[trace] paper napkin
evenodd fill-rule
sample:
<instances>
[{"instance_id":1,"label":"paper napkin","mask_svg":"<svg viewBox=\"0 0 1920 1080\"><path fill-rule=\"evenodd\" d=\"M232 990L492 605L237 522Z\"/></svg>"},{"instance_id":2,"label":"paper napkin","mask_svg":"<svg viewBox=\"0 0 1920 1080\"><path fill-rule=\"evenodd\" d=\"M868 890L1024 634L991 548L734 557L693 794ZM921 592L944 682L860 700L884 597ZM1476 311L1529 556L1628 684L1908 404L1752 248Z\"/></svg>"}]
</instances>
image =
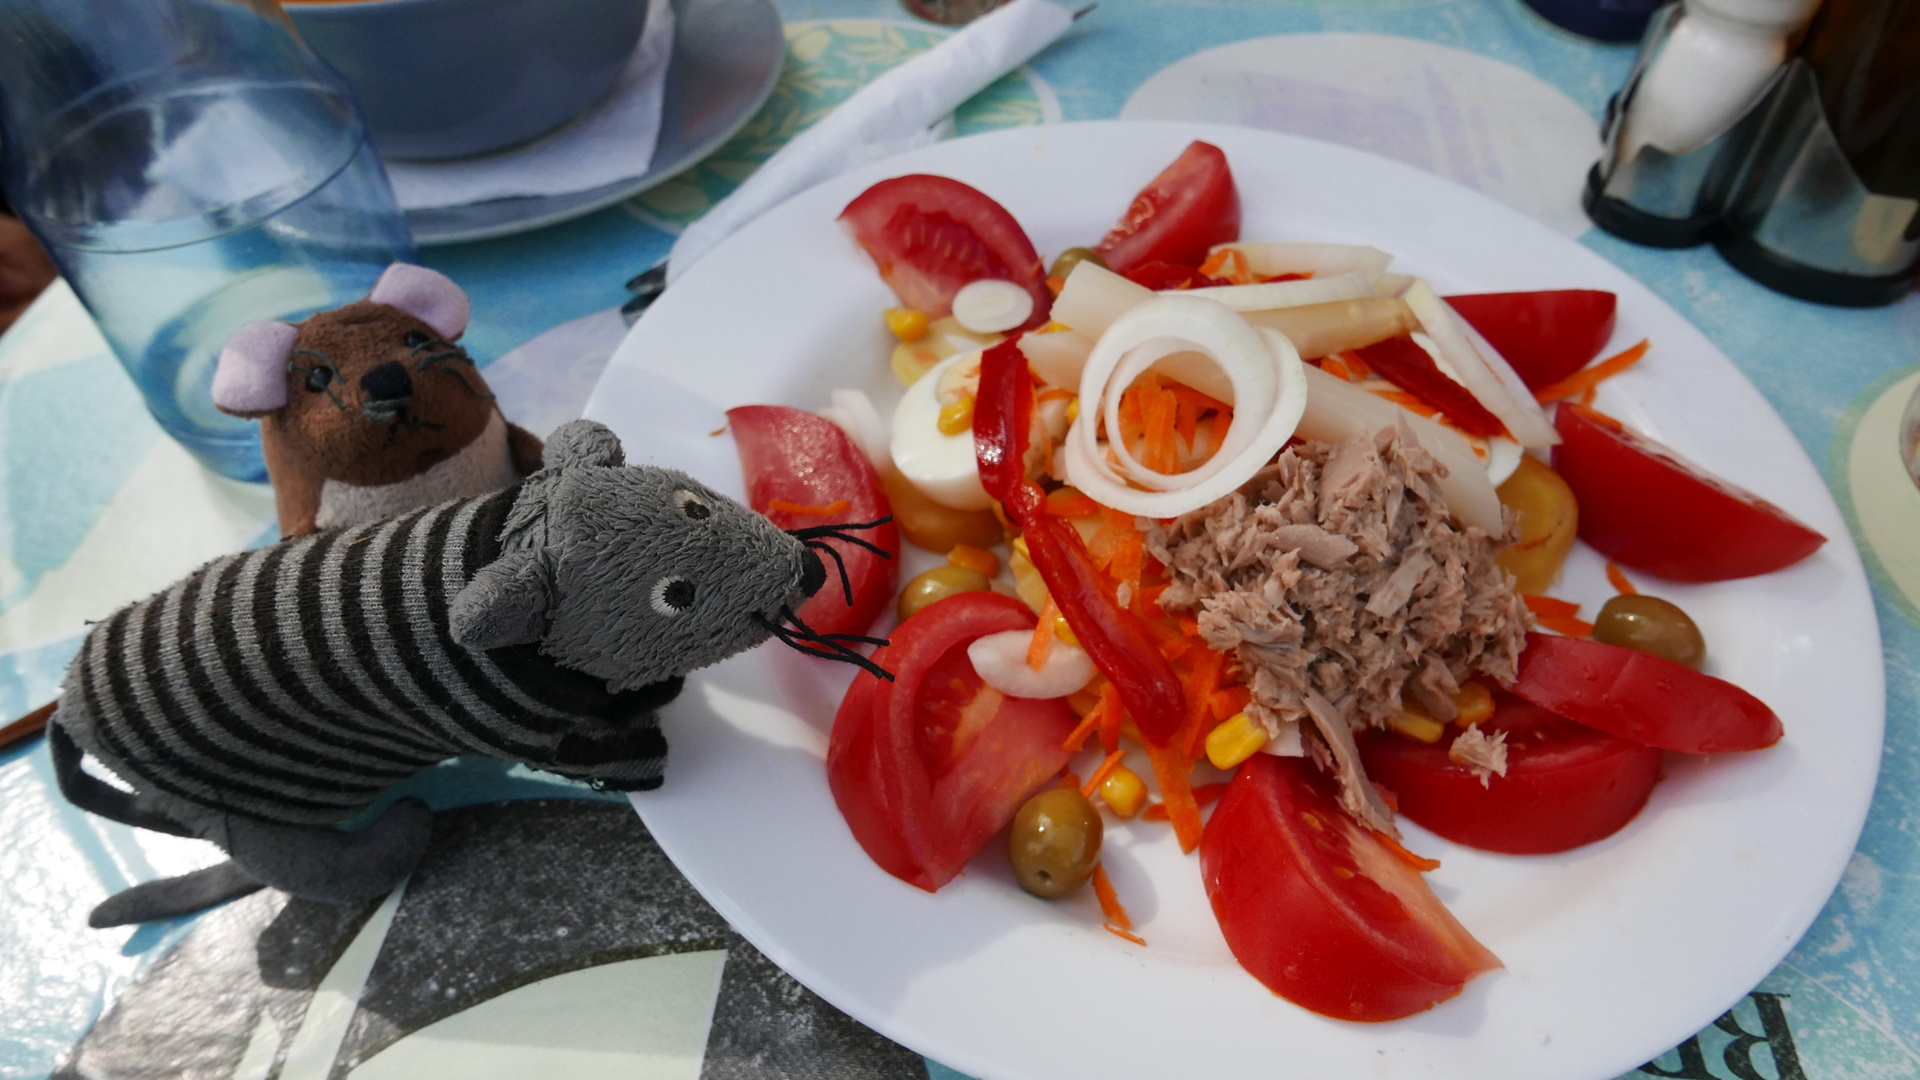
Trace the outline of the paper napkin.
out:
<instances>
[{"instance_id":1,"label":"paper napkin","mask_svg":"<svg viewBox=\"0 0 1920 1080\"><path fill-rule=\"evenodd\" d=\"M644 175L650 166L661 127L665 82L674 39L674 14L669 0L650 0L644 28L631 60L613 89L596 105L558 130L526 145L481 157L444 162L386 162L386 170L397 200L403 210L449 207L503 198L570 194Z\"/></svg>"},{"instance_id":2,"label":"paper napkin","mask_svg":"<svg viewBox=\"0 0 1920 1080\"><path fill-rule=\"evenodd\" d=\"M932 141L934 126L967 99L1044 49L1073 23L1073 11L1051 0L1015 0L962 28L933 49L887 71L775 153L734 192L685 229L670 252L667 273L670 282L737 229L788 198L853 166Z\"/></svg>"}]
</instances>

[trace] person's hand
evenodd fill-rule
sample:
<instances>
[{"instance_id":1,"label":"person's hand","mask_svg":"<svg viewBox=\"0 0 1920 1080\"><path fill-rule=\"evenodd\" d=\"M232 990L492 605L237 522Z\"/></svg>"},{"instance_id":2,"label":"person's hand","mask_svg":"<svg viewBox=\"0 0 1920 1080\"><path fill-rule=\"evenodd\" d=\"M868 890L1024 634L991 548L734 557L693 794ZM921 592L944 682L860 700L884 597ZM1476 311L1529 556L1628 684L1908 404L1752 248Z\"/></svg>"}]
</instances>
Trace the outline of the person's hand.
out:
<instances>
[{"instance_id":1,"label":"person's hand","mask_svg":"<svg viewBox=\"0 0 1920 1080\"><path fill-rule=\"evenodd\" d=\"M0 213L0 332L4 332L58 274L53 263L27 228L15 218Z\"/></svg>"}]
</instances>

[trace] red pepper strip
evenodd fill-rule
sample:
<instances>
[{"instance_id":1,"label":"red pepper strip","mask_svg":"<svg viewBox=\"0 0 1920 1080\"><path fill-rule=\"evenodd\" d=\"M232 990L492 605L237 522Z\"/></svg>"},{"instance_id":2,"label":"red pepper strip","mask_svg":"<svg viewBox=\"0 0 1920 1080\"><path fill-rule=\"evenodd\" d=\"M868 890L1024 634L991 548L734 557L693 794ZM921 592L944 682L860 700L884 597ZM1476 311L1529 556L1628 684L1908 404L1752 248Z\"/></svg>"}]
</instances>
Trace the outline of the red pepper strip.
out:
<instances>
[{"instance_id":1,"label":"red pepper strip","mask_svg":"<svg viewBox=\"0 0 1920 1080\"><path fill-rule=\"evenodd\" d=\"M1504 424L1483 406L1466 388L1441 372L1431 356L1409 336L1402 335L1355 350L1374 372L1441 412L1458 430L1484 439L1507 434Z\"/></svg>"},{"instance_id":2,"label":"red pepper strip","mask_svg":"<svg viewBox=\"0 0 1920 1080\"><path fill-rule=\"evenodd\" d=\"M1067 520L1047 514L1045 494L1026 477L1024 459L1031 419L1033 384L1015 338L985 352L974 418L974 434L979 472L986 491L1003 505L1009 518L1021 527L1030 558L1080 645L1112 683L1147 742L1163 747L1172 740L1184 719L1185 697L1179 680L1141 619L1117 603L1107 579L1095 566L1078 531Z\"/></svg>"}]
</instances>

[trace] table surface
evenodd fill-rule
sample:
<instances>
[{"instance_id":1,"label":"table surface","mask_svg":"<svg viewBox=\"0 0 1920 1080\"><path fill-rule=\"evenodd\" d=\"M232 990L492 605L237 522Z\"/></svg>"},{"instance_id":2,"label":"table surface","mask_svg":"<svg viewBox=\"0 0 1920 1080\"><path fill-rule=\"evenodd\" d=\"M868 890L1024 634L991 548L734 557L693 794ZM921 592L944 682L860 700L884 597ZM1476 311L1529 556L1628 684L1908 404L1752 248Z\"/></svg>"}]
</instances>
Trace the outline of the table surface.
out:
<instances>
[{"instance_id":1,"label":"table surface","mask_svg":"<svg viewBox=\"0 0 1920 1080\"><path fill-rule=\"evenodd\" d=\"M1919 768L1920 495L1904 477L1893 447L1899 409L1920 378L1920 298L1869 311L1823 308L1775 295L1732 272L1710 248L1676 252L1636 248L1590 228L1577 206L1581 180L1598 150L1596 122L1632 63L1632 47L1597 45L1557 31L1511 0L1105 0L1052 48L960 109L956 131L1116 117L1229 122L1342 142L1442 174L1545 221L1636 276L1697 325L1757 384L1828 478L1872 575L1888 674L1886 752L1870 817L1839 890L1790 957L1722 1020L1648 1067L1656 1075L1747 1080L1920 1074L1920 814L1913 805ZM51 698L88 621L155 590L209 557L274 538L268 490L208 475L159 432L71 292L56 284L0 343L0 718L10 719ZM175 1075L125 1048L142 1004L217 950L216 931L257 936L263 972L271 928L326 926L338 958L302 983L314 1006L259 1005L257 1022L205 1075L344 1075L358 1048L392 1047L353 1073L407 1075L399 1030L437 1020L443 1052L467 1013L430 1009L380 1027L381 1011L348 1007L331 1044L311 1021L371 932L262 897L202 919L101 933L85 928L84 911L127 884L208 864L206 845L140 834L88 818L59 801L41 744L0 755L0 1079L46 1077L67 1062L74 1075ZM729 145L690 172L619 205L572 222L505 239L425 250L422 260L465 286L476 312L466 340L513 419L541 432L576 414L619 336L623 280L663 257L676 233L798 130L878 73L934 43L944 31L910 19L889 0L775 0L787 27L787 67L770 101ZM813 1042L780 1055L743 1051L761 1029L735 1015L752 963L698 960L752 950L718 925L677 934L712 949L658 948L604 969L631 972L663 1001L684 1001L688 987L712 989L718 1006L632 1052L684 1064L683 1075L797 1075L831 1062L827 1075L899 1075L922 1068L788 985L771 969L756 975L762 1019L811 1009ZM417 788L443 810L508 799L566 799L601 828L592 794L524 772L462 762L418 781ZM406 897L375 910L364 924L399 941L441 897L423 867ZM445 865L457 864L459 828L510 828L475 807L448 815ZM396 976L369 954L363 964L363 1006ZM645 904L705 910L689 892ZM587 993L579 971L545 981Z\"/></svg>"}]
</instances>

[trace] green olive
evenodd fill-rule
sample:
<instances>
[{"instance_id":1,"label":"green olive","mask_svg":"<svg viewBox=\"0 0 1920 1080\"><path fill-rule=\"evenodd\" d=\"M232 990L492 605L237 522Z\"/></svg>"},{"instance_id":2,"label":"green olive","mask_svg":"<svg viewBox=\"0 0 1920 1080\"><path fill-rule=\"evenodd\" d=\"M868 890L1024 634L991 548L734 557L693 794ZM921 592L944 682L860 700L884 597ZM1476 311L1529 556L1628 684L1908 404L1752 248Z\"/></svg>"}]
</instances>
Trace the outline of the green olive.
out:
<instances>
[{"instance_id":1,"label":"green olive","mask_svg":"<svg viewBox=\"0 0 1920 1080\"><path fill-rule=\"evenodd\" d=\"M1704 640L1697 626L1683 610L1666 600L1646 595L1617 595L1605 603L1595 621L1592 639L1632 649L1677 662L1697 670L1703 665L1706 653Z\"/></svg>"},{"instance_id":2,"label":"green olive","mask_svg":"<svg viewBox=\"0 0 1920 1080\"><path fill-rule=\"evenodd\" d=\"M1104 258L1095 251L1085 247L1072 247L1062 252L1054 261L1049 270L1049 276L1064 280L1078 264L1084 261L1093 263L1103 268L1107 267Z\"/></svg>"},{"instance_id":3,"label":"green olive","mask_svg":"<svg viewBox=\"0 0 1920 1080\"><path fill-rule=\"evenodd\" d=\"M1009 858L1016 877L1025 890L1047 899L1068 895L1083 884L1093 873L1099 861L1104 826L1100 814L1089 799L1072 787L1053 787L1030 797L1014 818L1009 841Z\"/></svg>"},{"instance_id":4,"label":"green olive","mask_svg":"<svg viewBox=\"0 0 1920 1080\"><path fill-rule=\"evenodd\" d=\"M948 564L933 568L911 579L899 594L896 607L900 619L904 621L922 609L938 601L960 593L987 590L990 586L989 580L978 571L971 568Z\"/></svg>"}]
</instances>

